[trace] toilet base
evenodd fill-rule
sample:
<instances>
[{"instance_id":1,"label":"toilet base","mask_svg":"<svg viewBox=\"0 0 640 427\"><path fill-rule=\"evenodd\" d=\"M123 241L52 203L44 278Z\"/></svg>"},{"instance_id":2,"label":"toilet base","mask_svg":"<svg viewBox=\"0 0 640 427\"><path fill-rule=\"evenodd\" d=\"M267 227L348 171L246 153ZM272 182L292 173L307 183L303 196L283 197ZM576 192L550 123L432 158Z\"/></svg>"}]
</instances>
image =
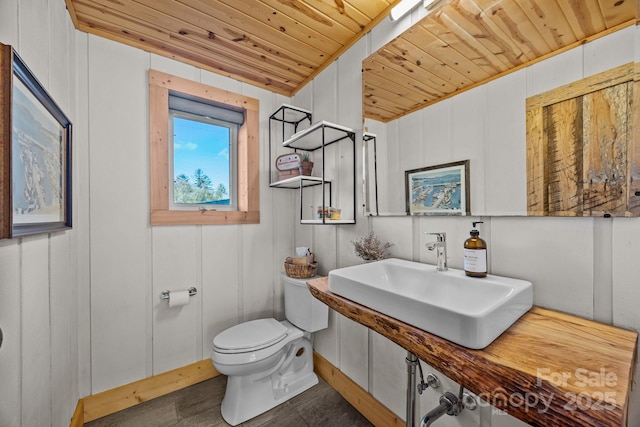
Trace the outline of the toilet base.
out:
<instances>
[{"instance_id":1,"label":"toilet base","mask_svg":"<svg viewBox=\"0 0 640 427\"><path fill-rule=\"evenodd\" d=\"M305 391L318 383L318 379L313 370L313 353L310 341L303 337L290 344L285 354L283 364L274 372L261 372L244 376L228 375L226 392L222 402L221 409L222 416L228 424L235 426L267 411Z\"/></svg>"}]
</instances>

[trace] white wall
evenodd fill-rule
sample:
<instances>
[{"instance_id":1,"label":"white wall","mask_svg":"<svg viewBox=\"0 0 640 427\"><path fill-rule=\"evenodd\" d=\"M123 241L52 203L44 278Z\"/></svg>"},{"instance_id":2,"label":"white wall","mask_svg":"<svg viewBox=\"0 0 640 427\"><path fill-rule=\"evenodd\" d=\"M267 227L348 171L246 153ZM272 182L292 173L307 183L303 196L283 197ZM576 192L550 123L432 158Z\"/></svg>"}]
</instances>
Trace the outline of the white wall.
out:
<instances>
[{"instance_id":1,"label":"white wall","mask_svg":"<svg viewBox=\"0 0 640 427\"><path fill-rule=\"evenodd\" d=\"M73 180L73 230L16 239L0 241L0 327L3 331L4 341L0 350L0 426L26 426L67 425L79 398L78 303L80 283L86 283L86 256L81 250L86 234L86 193L80 180ZM75 178L79 176L86 151L86 145L82 138L83 126L78 119L77 97L81 96L76 85L76 34L62 0L22 2L16 0L3 0L0 4L0 42L13 46L35 75L73 123L75 136L73 173Z\"/></svg>"},{"instance_id":2,"label":"white wall","mask_svg":"<svg viewBox=\"0 0 640 427\"><path fill-rule=\"evenodd\" d=\"M519 205L526 209L525 185L525 101L527 97L638 59L640 29L630 27L414 113L384 126L372 121L370 130L378 134L378 145L392 166L383 172L381 187L387 186L389 199L397 198L395 206L404 206L404 170L462 159L471 159L472 176L485 177L471 183L472 211L513 212L512 207ZM534 283L534 304L627 328L640 329L640 312L636 306L640 298L640 288L637 284L640 268L634 257L640 247L636 237L640 231L640 218L543 218L508 216L483 216L482 235L488 242L490 273L528 279ZM333 226L296 227L296 238L314 242L317 255L325 269L356 264L350 241L372 229L381 240L395 243L390 252L396 257L435 264L435 255L424 248L424 232L447 231L449 266L462 269L462 246L476 217L359 217L355 227ZM406 352L388 340L333 312L329 329L316 335L316 348L324 356L401 417L405 418ZM360 72L361 63L353 58L362 59L421 17L422 11L418 10L394 27L386 19L368 35L366 44L358 43L295 97L293 102L313 109L314 120L327 119L358 129L361 125L353 120L353 111L335 118L335 112L361 94L361 85L349 86L341 82ZM515 418L484 408L440 421L442 425L509 427L523 425ZM436 406L440 393L446 390L456 391L459 386L435 372L446 385L438 391L428 390L421 397L421 415ZM635 386L631 401L629 426L640 423L640 393ZM425 371L433 370L424 364Z\"/></svg>"},{"instance_id":3,"label":"white wall","mask_svg":"<svg viewBox=\"0 0 640 427\"><path fill-rule=\"evenodd\" d=\"M74 227L72 231L0 242L0 325L5 335L0 353L0 422L1 426L67 425L79 398L208 358L213 335L237 322L260 317L283 316L280 276L282 260L293 252L293 191L271 191L268 187L268 114L289 99L221 76L74 30L63 0L28 2L16 0L0 2L0 42L14 46L73 122ZM147 74L149 67L257 98L260 102L261 221L259 225L149 227L148 83ZM188 306L171 310L158 298L160 291L185 289L195 285L199 291Z\"/></svg>"},{"instance_id":4,"label":"white wall","mask_svg":"<svg viewBox=\"0 0 640 427\"><path fill-rule=\"evenodd\" d=\"M266 316L282 317L281 263L297 244L311 246L321 262L321 273L358 262L349 242L373 229L382 239L394 242L393 255L434 264L432 254L425 251L422 231L448 231L452 266L460 267L462 241L467 237L470 218L359 218L355 226L302 226L297 223L296 192L268 188L268 115L284 102L313 110L315 120L330 120L361 131L361 60L420 17L422 10L394 25L386 19L291 100L264 90L74 30L62 0L37 1L3 0L0 4L0 42L13 45L74 123L74 231L0 241L0 326L5 334L0 356L0 426L66 425L78 398L207 358L212 337L222 329L241 321ZM258 98L261 106L261 224L255 225L149 227L148 103L147 74L149 67ZM637 219L486 218L482 234L489 243L491 272L533 280L536 304L627 327L640 328L640 315L635 305L640 296L636 283L640 268L633 255L640 250L635 236L640 227ZM515 88L520 97L591 74L629 56L625 46L633 42L635 61L639 60L640 31L633 29L598 41L420 112L398 134L414 131L415 151L425 157L430 134L421 122L454 118L466 108L490 104L500 111L509 110L497 94ZM333 312L328 329L315 335L317 351L399 415L404 418L405 352L400 347ZM470 137L469 129L451 123L436 134L454 145L433 145L430 154L474 157L489 168L489 154L499 149L499 145L473 151L460 142ZM519 422L486 409L448 420L446 425L519 426ZM200 291L188 306L171 310L157 296L164 289L184 289L193 285ZM504 144L511 133L499 130L495 116L475 118L472 128L488 139ZM439 394L429 390L422 396L421 413L436 403ZM633 396L631 421L640 420L640 397ZM487 183L473 188L488 201L493 194ZM400 168L410 163L408 156L391 151Z\"/></svg>"},{"instance_id":5,"label":"white wall","mask_svg":"<svg viewBox=\"0 0 640 427\"><path fill-rule=\"evenodd\" d=\"M291 208L293 193L268 189L268 116L287 99L224 77L94 36L88 36L89 135L90 163L89 169L91 236L91 392L95 393L208 358L213 337L222 330L241 321L282 314L279 277L282 260L294 250L291 229L294 212ZM147 73L150 68L260 99L261 216L260 225L179 226L153 227L149 224L148 82ZM159 299L160 291L185 289L194 285L199 291L187 306L169 309L167 302Z\"/></svg>"}]
</instances>

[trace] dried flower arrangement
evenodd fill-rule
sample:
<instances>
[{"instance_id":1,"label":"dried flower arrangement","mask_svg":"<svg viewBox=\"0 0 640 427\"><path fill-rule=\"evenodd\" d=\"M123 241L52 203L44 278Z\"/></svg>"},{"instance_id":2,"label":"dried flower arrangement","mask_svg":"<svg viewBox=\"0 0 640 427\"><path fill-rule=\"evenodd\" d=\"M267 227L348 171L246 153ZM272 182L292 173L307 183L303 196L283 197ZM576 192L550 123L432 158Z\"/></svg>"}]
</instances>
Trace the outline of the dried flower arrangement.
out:
<instances>
[{"instance_id":1,"label":"dried flower arrangement","mask_svg":"<svg viewBox=\"0 0 640 427\"><path fill-rule=\"evenodd\" d=\"M362 237L357 240L351 242L354 244L355 254L359 257L365 260L380 260L385 258L389 255L388 250L393 244L387 242L383 244L377 238L374 232L370 232L368 236Z\"/></svg>"}]
</instances>

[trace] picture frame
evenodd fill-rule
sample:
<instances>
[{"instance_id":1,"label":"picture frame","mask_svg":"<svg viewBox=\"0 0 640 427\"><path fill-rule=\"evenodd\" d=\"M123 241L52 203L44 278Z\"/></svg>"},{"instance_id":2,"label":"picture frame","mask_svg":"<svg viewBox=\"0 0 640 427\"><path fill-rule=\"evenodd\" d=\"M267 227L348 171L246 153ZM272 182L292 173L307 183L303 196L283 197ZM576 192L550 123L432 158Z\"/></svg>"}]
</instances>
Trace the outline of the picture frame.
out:
<instances>
[{"instance_id":1,"label":"picture frame","mask_svg":"<svg viewBox=\"0 0 640 427\"><path fill-rule=\"evenodd\" d=\"M71 163L72 124L64 113L11 46L0 44L0 238L12 238L72 228L72 196Z\"/></svg>"},{"instance_id":2,"label":"picture frame","mask_svg":"<svg viewBox=\"0 0 640 427\"><path fill-rule=\"evenodd\" d=\"M469 172L470 164L469 160L454 162L405 171L405 189L406 213L410 215L470 215L470 176Z\"/></svg>"}]
</instances>

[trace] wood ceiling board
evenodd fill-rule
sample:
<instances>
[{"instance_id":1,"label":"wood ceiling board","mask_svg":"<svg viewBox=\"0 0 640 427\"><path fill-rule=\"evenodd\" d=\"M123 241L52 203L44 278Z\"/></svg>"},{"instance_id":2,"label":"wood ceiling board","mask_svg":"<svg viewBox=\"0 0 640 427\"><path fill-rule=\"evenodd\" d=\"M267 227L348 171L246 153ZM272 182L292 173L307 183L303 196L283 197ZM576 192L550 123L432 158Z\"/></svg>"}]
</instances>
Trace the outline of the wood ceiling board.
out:
<instances>
[{"instance_id":1,"label":"wood ceiling board","mask_svg":"<svg viewBox=\"0 0 640 427\"><path fill-rule=\"evenodd\" d=\"M518 4L512 0L504 0L496 3L486 11L486 15L492 16L492 21L501 28L506 35L518 43L521 48L526 52L529 58L536 58L552 51L551 47L546 41Z\"/></svg>"},{"instance_id":2,"label":"wood ceiling board","mask_svg":"<svg viewBox=\"0 0 640 427\"><path fill-rule=\"evenodd\" d=\"M407 72L414 79L419 80L440 93L447 93L458 89L457 85L451 83L447 77L458 73L445 66L440 65L438 69L434 72L433 64L424 63L414 57L412 52L403 50L397 47L396 42L399 40L387 44L384 50L379 51L379 57L383 58L389 62L383 63L390 68L400 67L403 72Z\"/></svg>"},{"instance_id":3,"label":"wood ceiling board","mask_svg":"<svg viewBox=\"0 0 640 427\"><path fill-rule=\"evenodd\" d=\"M249 0L240 2L227 0L65 0L76 28L197 66L288 96L294 94L386 16L397 0ZM374 75L382 81L385 73L391 75L375 94L379 104L384 101L392 111L409 107L405 98L394 108L391 101L383 98L395 93L408 93L415 89L416 96L405 95L410 100L428 99L425 105L435 102L434 96L446 98L467 88L476 86L560 50L575 46L598 35L588 34L601 28L614 31L636 21L637 2L630 0L449 0L440 4L435 10L407 32L411 37L399 39L383 53L386 57L371 69L372 74L363 73L363 77ZM362 86L373 93L378 83L370 82ZM408 81L402 81L402 68L411 70Z\"/></svg>"},{"instance_id":4,"label":"wood ceiling board","mask_svg":"<svg viewBox=\"0 0 640 427\"><path fill-rule=\"evenodd\" d=\"M244 39L249 40L263 40L278 49L285 50L314 62L322 63L327 52L290 36L265 24L254 18L239 12L233 8L216 1L206 0L181 0L172 7L172 16L182 20L188 20L188 16L192 15L189 10L197 11L204 15L205 19L217 24L211 31L218 36L228 37L234 40ZM136 0L152 6L158 2L174 2L170 0Z\"/></svg>"},{"instance_id":5,"label":"wood ceiling board","mask_svg":"<svg viewBox=\"0 0 640 427\"><path fill-rule=\"evenodd\" d=\"M385 17L398 0L127 0L65 0L71 19L77 29L196 66L288 96L292 96Z\"/></svg>"},{"instance_id":6,"label":"wood ceiling board","mask_svg":"<svg viewBox=\"0 0 640 427\"><path fill-rule=\"evenodd\" d=\"M165 43L169 43L170 37L169 32L157 27L153 27L141 21L134 21L130 19L128 14L121 14L117 11L104 9L106 8L93 2L75 1L75 9L82 22L92 27L107 28L113 29L119 35L126 35L133 36L142 41L150 37L154 39Z\"/></svg>"},{"instance_id":7,"label":"wood ceiling board","mask_svg":"<svg viewBox=\"0 0 640 427\"><path fill-rule=\"evenodd\" d=\"M443 9L443 13L462 30L466 32L468 36L473 37L508 68L518 65L532 58L527 58L515 41L511 40L492 22L491 18L481 11L474 2L474 0L456 0L451 2Z\"/></svg>"},{"instance_id":8,"label":"wood ceiling board","mask_svg":"<svg viewBox=\"0 0 640 427\"><path fill-rule=\"evenodd\" d=\"M325 53L316 50L309 46L287 38L284 43L278 45L251 35L247 36L244 31L217 19L211 18L206 14L184 5L177 4L175 7L180 9L180 14L187 22L198 22L202 26L207 25L206 30L213 43L226 40L233 42L227 46L241 45L252 52L252 56L257 56L261 58L270 59L273 64L281 63L284 70L298 69L297 73L306 76L315 71L324 61ZM279 92L290 96L299 83L303 80L295 79L297 84L285 93ZM233 53L228 57L228 61L234 61L237 55ZM263 76L255 75L257 81L263 81ZM156 0L146 2L151 5L156 5ZM299 49L295 52L291 51L297 46Z\"/></svg>"},{"instance_id":9,"label":"wood ceiling board","mask_svg":"<svg viewBox=\"0 0 640 427\"><path fill-rule=\"evenodd\" d=\"M628 20L628 16L635 16L636 1L630 0L599 0L599 3L607 28L612 28Z\"/></svg>"},{"instance_id":10,"label":"wood ceiling board","mask_svg":"<svg viewBox=\"0 0 640 427\"><path fill-rule=\"evenodd\" d=\"M199 34L172 34L172 36L187 45L193 43L209 50L210 52L225 58L229 61L239 60L250 66L254 66L271 74L285 76L289 77L294 76L299 76L296 80L300 81L304 79L308 73L316 69L316 65L302 62L304 61L296 61L295 57L287 56L287 52L278 52L278 55L266 55L257 50L248 50L239 52L237 43L223 39L219 40L215 45L209 43L208 38Z\"/></svg>"},{"instance_id":11,"label":"wood ceiling board","mask_svg":"<svg viewBox=\"0 0 640 427\"><path fill-rule=\"evenodd\" d=\"M386 45L386 49L405 58L412 63L432 74L438 77L436 78L456 88L474 83L464 71L459 71L457 67L453 67L448 63L446 63L431 55L428 50L424 50L419 47L420 40L416 40L412 37L411 41L404 37L398 37Z\"/></svg>"},{"instance_id":12,"label":"wood ceiling board","mask_svg":"<svg viewBox=\"0 0 640 427\"><path fill-rule=\"evenodd\" d=\"M418 23L426 30L433 34L433 36L441 40L450 48L461 54L490 75L494 75L509 68L490 51L480 44L477 39L471 36L452 20L444 12L436 12L428 16Z\"/></svg>"},{"instance_id":13,"label":"wood ceiling board","mask_svg":"<svg viewBox=\"0 0 640 427\"><path fill-rule=\"evenodd\" d=\"M422 97L429 99L437 98L447 93L440 87L427 80L416 77L414 73L407 73L405 68L395 63L391 57L394 55L383 52L376 56L375 60L367 64L367 68L370 72L379 74L389 80L393 80L399 82L408 89L416 91Z\"/></svg>"},{"instance_id":14,"label":"wood ceiling board","mask_svg":"<svg viewBox=\"0 0 640 427\"><path fill-rule=\"evenodd\" d=\"M282 0L283 2L294 5L301 8L308 8L316 11L330 19L339 23L350 29L355 33L362 31L371 20L371 19L358 9L353 7L348 0L308 0L304 1L300 0Z\"/></svg>"},{"instance_id":15,"label":"wood ceiling board","mask_svg":"<svg viewBox=\"0 0 640 427\"><path fill-rule=\"evenodd\" d=\"M300 64L283 65L284 62L282 57L270 57L251 51L239 55L235 50L231 42L223 41L213 46L204 38L190 35L172 34L172 40L179 41L181 45L188 46L193 49L200 48L206 51L199 50L201 54L213 55L221 62L226 63L230 66L236 65L240 68L257 71L272 79L287 83L287 86L291 86L293 90L306 76ZM310 65L309 70L314 69Z\"/></svg>"},{"instance_id":16,"label":"wood ceiling board","mask_svg":"<svg viewBox=\"0 0 640 427\"><path fill-rule=\"evenodd\" d=\"M222 39L212 44L206 35L201 34L202 41L192 38L188 44L183 43L189 37L176 33L171 34L134 22L128 21L126 16L120 16L119 12L112 9L107 13L102 13L103 21L91 19L92 28L100 27L104 29L113 28L127 28L127 31L122 33L123 37L131 36L139 40L142 39L157 46L170 46L171 50L180 49L179 45L184 45L190 48L183 52L191 52L190 59L194 60L193 55L205 58L215 54L216 68L228 72L235 68L239 74L247 75L247 73L258 71L269 79L263 82L272 85L277 82L279 87L291 90L306 76L294 71L293 67L288 68L289 72L285 73L286 68L279 64L270 64L254 51L238 49L237 43ZM79 14L87 12L96 16L95 8L79 2L75 5ZM211 59L206 62L211 66Z\"/></svg>"},{"instance_id":17,"label":"wood ceiling board","mask_svg":"<svg viewBox=\"0 0 640 427\"><path fill-rule=\"evenodd\" d=\"M286 84L256 72L257 67L253 66L249 69L238 67L239 62L226 63L216 58L209 52L204 54L198 53L193 50L183 50L179 47L172 45L170 46L162 40L157 40L151 37L141 39L135 35L123 33L116 36L117 28L105 23L95 23L91 22L87 24L82 24L79 29L103 37L167 57L230 77L285 95L289 94L293 89L292 84Z\"/></svg>"},{"instance_id":18,"label":"wood ceiling board","mask_svg":"<svg viewBox=\"0 0 640 427\"><path fill-rule=\"evenodd\" d=\"M405 73L404 82L399 69L388 63L388 50L397 55L402 54L403 45L398 46L398 40L414 45L431 57L449 66L441 68L440 79L446 79L453 69L464 75L464 68L470 64L485 75L477 79L466 73L473 83L468 86L460 85L460 90L467 90L558 53L625 27L636 22L634 7L625 4L628 0L522 0L450 0L363 62L363 65L375 62L365 62L372 58L385 64L385 69L372 69L380 79L389 79L407 87L414 87L415 72ZM415 62L419 54L412 52L403 54ZM377 87L373 82L365 81L363 87L368 88ZM445 60L439 52L455 52ZM454 96L456 92L443 94L439 100ZM377 95L378 106L382 105L381 91ZM392 71L396 72L391 79L384 74ZM438 100L427 101L421 108L432 104ZM388 111L398 111L388 105L384 105ZM379 119L380 115L377 110L372 118ZM462 57L468 62L463 64L457 60ZM429 72L436 73L436 67L430 67ZM584 34L584 38L577 38L575 33ZM365 106L363 115L370 118ZM615 27L606 27L607 23L615 24ZM370 74L363 74L363 78L370 78ZM426 92L418 92L422 97ZM386 103L394 101L389 98Z\"/></svg>"},{"instance_id":19,"label":"wood ceiling board","mask_svg":"<svg viewBox=\"0 0 640 427\"><path fill-rule=\"evenodd\" d=\"M472 81L478 81L490 77L489 73L461 54L449 45L436 37L430 32L420 25L416 25L409 30L405 36L404 33L401 37L406 39L413 44L421 47L421 49L432 56L437 60L466 77Z\"/></svg>"},{"instance_id":20,"label":"wood ceiling board","mask_svg":"<svg viewBox=\"0 0 640 427\"><path fill-rule=\"evenodd\" d=\"M405 111L409 109L400 107L399 104L393 101L390 102L384 98L376 96L377 95L373 94L367 98L366 102L369 109L376 110L381 118L385 120L390 117L396 117L400 115Z\"/></svg>"},{"instance_id":21,"label":"wood ceiling board","mask_svg":"<svg viewBox=\"0 0 640 427\"><path fill-rule=\"evenodd\" d=\"M419 104L427 101L424 97L420 97L419 94L406 86L395 82L395 81L384 78L377 74L372 72L365 67L363 70L363 82L366 82L371 88L383 88L387 91L395 94L396 97L406 99L409 104Z\"/></svg>"},{"instance_id":22,"label":"wood ceiling board","mask_svg":"<svg viewBox=\"0 0 640 427\"><path fill-rule=\"evenodd\" d=\"M372 86L366 85L363 90L367 98L371 99L375 104L388 105L388 111L395 115L399 114L408 109L412 109L423 104L424 100L420 100L418 101L410 99L397 92L395 92L387 86L380 85Z\"/></svg>"},{"instance_id":23,"label":"wood ceiling board","mask_svg":"<svg viewBox=\"0 0 640 427\"><path fill-rule=\"evenodd\" d=\"M295 21L310 28L314 28L316 31L320 31L336 40L348 40L355 36L357 32L337 21L329 18L313 9L312 8L291 2L279 0L261 0L261 2L273 9L275 12L289 17ZM237 0L232 0L234 5Z\"/></svg>"},{"instance_id":24,"label":"wood ceiling board","mask_svg":"<svg viewBox=\"0 0 640 427\"><path fill-rule=\"evenodd\" d=\"M576 36L576 39L583 39L591 35L605 30L606 26L597 0L572 0L566 1L558 0L558 4L563 11Z\"/></svg>"},{"instance_id":25,"label":"wood ceiling board","mask_svg":"<svg viewBox=\"0 0 640 427\"><path fill-rule=\"evenodd\" d=\"M165 28L168 33L185 35L192 34L206 42L213 52L217 51L215 45L220 45L222 51L228 50L227 57L232 58L245 55L251 58L259 57L272 58L274 64L280 64L284 68L306 68L313 71L321 62L308 62L301 60L299 55L290 52L277 46L270 45L266 43L262 44L259 40L241 40L225 37L221 27L216 27L218 37L207 30L194 24L206 25L206 16L196 11L189 15L189 21L178 20L168 16L154 9L141 4L131 2L126 4L113 5L107 0L92 1L85 3L81 0L76 2L76 9L84 12L84 19L90 19L94 16L105 17L111 15L127 18L129 16L141 16L156 24L138 24L146 27ZM121 23L125 30L136 22L130 20L131 24ZM106 8L99 8L95 5L107 3ZM86 8L95 8L93 12ZM309 71L300 74L307 75ZM210 24L208 28L214 28ZM112 19L111 23L116 23Z\"/></svg>"},{"instance_id":26,"label":"wood ceiling board","mask_svg":"<svg viewBox=\"0 0 640 427\"><path fill-rule=\"evenodd\" d=\"M395 100L389 100L383 97L385 95L384 90L378 87L375 92L368 92L366 97L363 97L363 108L366 108L368 113L373 115L369 118L374 118L379 121L386 122L391 118L395 118L404 114L404 112L411 109L400 106Z\"/></svg>"},{"instance_id":27,"label":"wood ceiling board","mask_svg":"<svg viewBox=\"0 0 640 427\"><path fill-rule=\"evenodd\" d=\"M539 32L553 51L557 50L569 45L577 40L577 38L574 33L562 10L559 6L556 0L544 0L541 2L530 0L515 0L529 19Z\"/></svg>"},{"instance_id":28,"label":"wood ceiling board","mask_svg":"<svg viewBox=\"0 0 640 427\"><path fill-rule=\"evenodd\" d=\"M349 5L360 12L365 15L371 20L375 19L379 15L380 11L385 9L389 6L398 2L393 0L348 0Z\"/></svg>"},{"instance_id":29,"label":"wood ceiling board","mask_svg":"<svg viewBox=\"0 0 640 427\"><path fill-rule=\"evenodd\" d=\"M296 40L301 41L325 53L325 55L338 49L344 44L340 37L336 37L326 26L318 26L319 22L315 21L311 22L312 25L305 25L288 16L277 11L261 2L255 0L250 2L233 0L218 0L220 3L225 5L236 13L244 13L248 18L252 18L269 27L271 31L279 31ZM344 37L344 41L349 40L354 34L352 33Z\"/></svg>"}]
</instances>

